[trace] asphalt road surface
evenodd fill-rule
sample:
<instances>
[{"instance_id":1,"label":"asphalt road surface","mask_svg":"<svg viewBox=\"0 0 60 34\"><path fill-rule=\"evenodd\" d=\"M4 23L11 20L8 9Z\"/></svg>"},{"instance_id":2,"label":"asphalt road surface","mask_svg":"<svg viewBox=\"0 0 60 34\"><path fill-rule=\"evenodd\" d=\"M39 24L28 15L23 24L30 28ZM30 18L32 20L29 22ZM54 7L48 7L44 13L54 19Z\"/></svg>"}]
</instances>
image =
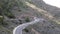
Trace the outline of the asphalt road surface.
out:
<instances>
[{"instance_id":1,"label":"asphalt road surface","mask_svg":"<svg viewBox=\"0 0 60 34\"><path fill-rule=\"evenodd\" d=\"M42 22L44 19L42 18L38 18L34 17L34 21L33 21L26 23L20 25L14 28L13 33L14 34L22 34L22 30L29 26L30 25L32 25L36 23Z\"/></svg>"}]
</instances>

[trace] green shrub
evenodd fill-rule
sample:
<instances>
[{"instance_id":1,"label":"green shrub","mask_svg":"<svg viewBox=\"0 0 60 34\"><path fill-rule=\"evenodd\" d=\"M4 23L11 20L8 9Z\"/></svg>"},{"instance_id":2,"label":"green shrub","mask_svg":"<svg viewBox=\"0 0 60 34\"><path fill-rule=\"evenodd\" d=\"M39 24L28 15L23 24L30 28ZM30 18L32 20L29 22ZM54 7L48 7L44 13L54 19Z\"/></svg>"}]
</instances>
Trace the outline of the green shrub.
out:
<instances>
[{"instance_id":1,"label":"green shrub","mask_svg":"<svg viewBox=\"0 0 60 34\"><path fill-rule=\"evenodd\" d=\"M28 29L24 29L25 32L29 32L29 30Z\"/></svg>"},{"instance_id":2,"label":"green shrub","mask_svg":"<svg viewBox=\"0 0 60 34\"><path fill-rule=\"evenodd\" d=\"M26 17L25 20L26 22L30 22L30 21L29 17Z\"/></svg>"},{"instance_id":3,"label":"green shrub","mask_svg":"<svg viewBox=\"0 0 60 34\"><path fill-rule=\"evenodd\" d=\"M10 18L15 18L15 17L12 13L8 12L5 12L5 15Z\"/></svg>"},{"instance_id":4,"label":"green shrub","mask_svg":"<svg viewBox=\"0 0 60 34\"><path fill-rule=\"evenodd\" d=\"M2 26L8 25L8 24L4 22L4 17L2 16L0 16L0 25L4 25Z\"/></svg>"},{"instance_id":5,"label":"green shrub","mask_svg":"<svg viewBox=\"0 0 60 34\"><path fill-rule=\"evenodd\" d=\"M11 10L15 3L15 0L1 0L0 3L0 15L2 15L2 13L8 17L11 18L15 18L15 16L11 13L10 8ZM1 11L1 9L2 9L2 10Z\"/></svg>"},{"instance_id":6,"label":"green shrub","mask_svg":"<svg viewBox=\"0 0 60 34\"><path fill-rule=\"evenodd\" d=\"M0 25L3 21L4 17L2 16L0 16Z\"/></svg>"},{"instance_id":7,"label":"green shrub","mask_svg":"<svg viewBox=\"0 0 60 34\"><path fill-rule=\"evenodd\" d=\"M8 23L4 22L3 21L1 25L5 26L3 27L8 26Z\"/></svg>"}]
</instances>

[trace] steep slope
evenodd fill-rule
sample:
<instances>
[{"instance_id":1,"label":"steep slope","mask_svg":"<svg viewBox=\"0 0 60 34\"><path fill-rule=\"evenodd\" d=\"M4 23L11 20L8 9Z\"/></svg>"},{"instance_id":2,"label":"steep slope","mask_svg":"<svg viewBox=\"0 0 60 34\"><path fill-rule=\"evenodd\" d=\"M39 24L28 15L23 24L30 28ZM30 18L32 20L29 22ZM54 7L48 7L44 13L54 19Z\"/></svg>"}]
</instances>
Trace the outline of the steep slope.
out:
<instances>
[{"instance_id":1,"label":"steep slope","mask_svg":"<svg viewBox=\"0 0 60 34\"><path fill-rule=\"evenodd\" d=\"M12 32L15 27L23 23L29 22L32 21L34 16L36 17L42 18L45 19L45 21L32 25L23 30L23 34L60 34L60 25L59 25L60 23L59 23L59 19L58 18L56 18L56 16L59 17L60 15L57 14L60 12L60 9L56 7L53 7L53 6L48 5L43 2L42 0L21 0L19 1L17 0L17 5L15 4L11 10L11 11L15 17L16 17L14 18L13 19L11 18L11 19L5 16L5 20L4 21L9 24L7 26L0 26L1 27L0 32L1 34L8 34L9 33L9 34L12 34ZM23 2L23 3L19 3L19 2ZM54 15L56 15L55 17ZM58 13L56 14L56 13ZM58 16L57 16L58 15ZM4 33L3 33L4 32Z\"/></svg>"},{"instance_id":2,"label":"steep slope","mask_svg":"<svg viewBox=\"0 0 60 34\"><path fill-rule=\"evenodd\" d=\"M46 4L43 0L30 0L32 1L28 1L40 8L50 13L55 17L59 19L60 15L59 16L60 12L60 8L57 8L57 7Z\"/></svg>"},{"instance_id":3,"label":"steep slope","mask_svg":"<svg viewBox=\"0 0 60 34\"><path fill-rule=\"evenodd\" d=\"M54 21L55 20L55 16L54 19L52 18L51 17L53 17L53 15L49 15L50 12L48 13L47 11L43 10L40 8L38 9L38 7L34 6L34 4L32 3L31 6L27 8L28 10L24 10L24 13L25 13L24 15L28 13L30 13L29 17L32 14L34 16L34 15L38 17L41 17L48 20L42 22L40 24L36 24L29 27L27 27L28 30L27 30L28 32L23 31L23 34L59 34L60 30L59 30L60 28L58 27L58 24ZM48 14L47 16L44 16L44 14L46 14L46 13ZM38 11L42 11L39 13ZM37 0L35 1L36 4ZM28 6L30 5L27 3ZM52 21L51 19L53 19ZM17 15L16 13L15 14ZM48 16L51 16L51 17ZM39 16L39 15L41 15ZM48 18L50 18L48 19ZM32 5L33 4L33 5ZM44 5L44 4L43 4ZM22 12L23 12L23 11ZM25 12L26 12L26 13ZM44 13L45 12L45 13ZM19 13L20 14L20 13ZM37 15L38 15L38 16ZM25 29L26 30L26 29Z\"/></svg>"}]
</instances>

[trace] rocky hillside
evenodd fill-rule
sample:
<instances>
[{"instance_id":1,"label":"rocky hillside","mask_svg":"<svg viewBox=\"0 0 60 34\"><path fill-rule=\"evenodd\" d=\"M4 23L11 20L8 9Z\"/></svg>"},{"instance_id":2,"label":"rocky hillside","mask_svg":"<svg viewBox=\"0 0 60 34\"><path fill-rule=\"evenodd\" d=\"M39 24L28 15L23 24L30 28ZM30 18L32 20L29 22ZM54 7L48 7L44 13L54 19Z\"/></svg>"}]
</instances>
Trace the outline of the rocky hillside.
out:
<instances>
[{"instance_id":1,"label":"rocky hillside","mask_svg":"<svg viewBox=\"0 0 60 34\"><path fill-rule=\"evenodd\" d=\"M52 6L48 5L44 2L42 1L44 0L15 0L17 1L13 0L9 1L5 0L6 1L2 0L0 2L0 9L1 7L0 12L1 12L0 15L0 33L3 34L12 34L13 29L17 26L21 24L29 22L33 20L34 20L33 17L37 17L45 19L43 22L40 22L36 24L30 26L23 30L23 34L60 34L60 14L59 16L60 12L60 8L59 8ZM2 1L3 4L1 4ZM6 3L3 3L4 2ZM10 3L9 4L9 2L10 2ZM5 5L6 5L6 6L5 7Z\"/></svg>"}]
</instances>

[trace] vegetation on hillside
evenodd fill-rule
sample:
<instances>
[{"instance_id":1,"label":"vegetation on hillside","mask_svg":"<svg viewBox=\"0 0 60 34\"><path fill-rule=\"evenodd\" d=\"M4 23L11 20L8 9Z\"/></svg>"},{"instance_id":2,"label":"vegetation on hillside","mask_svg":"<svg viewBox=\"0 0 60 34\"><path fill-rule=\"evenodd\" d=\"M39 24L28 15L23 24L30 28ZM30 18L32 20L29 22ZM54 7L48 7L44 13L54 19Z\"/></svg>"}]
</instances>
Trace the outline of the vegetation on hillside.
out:
<instances>
[{"instance_id":1,"label":"vegetation on hillside","mask_svg":"<svg viewBox=\"0 0 60 34\"><path fill-rule=\"evenodd\" d=\"M37 6L38 4L36 5L37 8L39 8L39 13L38 10L36 10L36 8L31 8L31 7L26 6L26 3L23 2L23 1L19 1L19 0L0 0L0 31L2 30L2 32L0 32L1 33L3 32L4 34L6 34L6 33L4 33L4 32L7 32L7 34L12 34L12 31L14 27L16 27L18 25L25 23L25 22L29 22L34 19L31 17L31 15L36 16L36 17L41 17L47 20L46 21L43 21L43 23L41 21L40 24L37 24L37 25L36 24L33 26L30 27L30 28L33 28L34 29L35 28L37 32L40 32L41 31L42 33L47 32L48 29L49 31L54 29L55 30L55 27L58 27L59 26L60 27L60 25L59 25L56 23L56 21L54 21L55 19L52 19L49 15L50 13L46 11L41 9L41 11L40 11L40 8ZM33 4L34 6L32 6L32 7L35 7L35 5L34 5L34 1L31 2L31 0L25 0L30 3ZM29 28L29 26L28 29L24 29L25 32L28 33L29 31L31 33ZM60 15L59 15L60 13L58 13L56 15L54 15L54 17L60 17ZM25 10L26 8L28 8L28 10ZM47 18L49 17L50 19ZM55 25L57 24L58 26ZM40 6L41 3L39 5ZM17 10L15 10L15 9L17 9ZM56 28L57 30L58 28ZM15 11L12 10L15 10ZM7 18L7 19L4 19ZM36 0L38 2L38 1ZM50 8L48 7L48 8ZM15 12L15 11L17 11ZM47 14L49 14L47 15ZM29 16L27 17L27 16ZM22 18L22 17L24 17ZM34 30L34 31L36 31ZM41 5L42 6L42 5ZM17 7L17 8L16 8ZM15 9L14 9L15 8ZM45 11L45 12L44 12ZM45 13L46 12L46 13ZM15 13L16 13L16 14ZM28 14L28 15L27 14ZM46 15L45 14L46 14ZM27 15L27 16L26 15ZM16 18L17 17L17 18ZM16 19L15 19L16 18ZM21 19L20 19L21 18ZM31 18L31 19L30 18ZM10 20L11 19L11 20ZM60 23L60 22L59 22ZM35 25L36 25L36 26ZM54 32L54 31L53 31ZM60 31L59 32L60 32Z\"/></svg>"},{"instance_id":2,"label":"vegetation on hillside","mask_svg":"<svg viewBox=\"0 0 60 34\"><path fill-rule=\"evenodd\" d=\"M0 0L0 24L1 28L4 27L6 29L5 27L7 27L9 25L11 25L5 21L4 22L4 17L7 16L9 18L15 18L14 14L11 12L11 9L18 3L14 0ZM5 30L4 32L8 32L8 30ZM20 2L20 3L22 7L22 2ZM9 32L11 32L10 30ZM8 29L9 28L7 28L7 29ZM5 33L5 34L6 34L7 33Z\"/></svg>"}]
</instances>

